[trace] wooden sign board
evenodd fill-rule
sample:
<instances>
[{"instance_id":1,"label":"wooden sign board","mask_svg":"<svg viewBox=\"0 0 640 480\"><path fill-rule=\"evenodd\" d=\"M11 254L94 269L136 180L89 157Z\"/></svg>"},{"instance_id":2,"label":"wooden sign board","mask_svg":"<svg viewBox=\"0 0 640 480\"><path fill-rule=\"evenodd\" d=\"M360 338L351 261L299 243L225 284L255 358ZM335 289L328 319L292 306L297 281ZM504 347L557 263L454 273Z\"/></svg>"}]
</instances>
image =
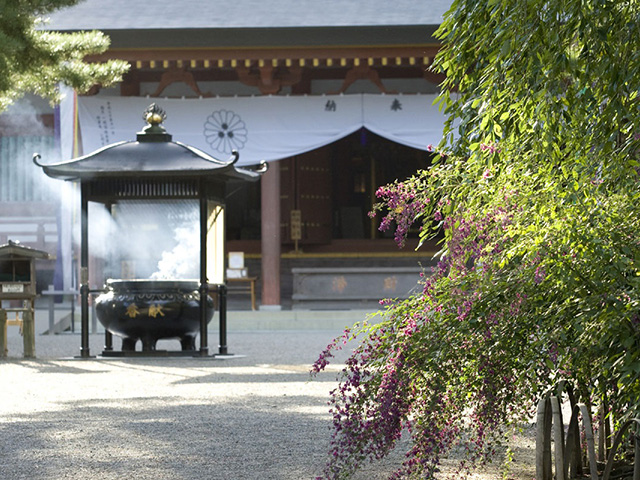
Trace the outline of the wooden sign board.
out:
<instances>
[{"instance_id":1,"label":"wooden sign board","mask_svg":"<svg viewBox=\"0 0 640 480\"><path fill-rule=\"evenodd\" d=\"M2 293L23 293L24 291L24 284L2 284Z\"/></svg>"},{"instance_id":2,"label":"wooden sign board","mask_svg":"<svg viewBox=\"0 0 640 480\"><path fill-rule=\"evenodd\" d=\"M302 240L302 227L301 210L291 210L290 222L291 230L291 240Z\"/></svg>"}]
</instances>

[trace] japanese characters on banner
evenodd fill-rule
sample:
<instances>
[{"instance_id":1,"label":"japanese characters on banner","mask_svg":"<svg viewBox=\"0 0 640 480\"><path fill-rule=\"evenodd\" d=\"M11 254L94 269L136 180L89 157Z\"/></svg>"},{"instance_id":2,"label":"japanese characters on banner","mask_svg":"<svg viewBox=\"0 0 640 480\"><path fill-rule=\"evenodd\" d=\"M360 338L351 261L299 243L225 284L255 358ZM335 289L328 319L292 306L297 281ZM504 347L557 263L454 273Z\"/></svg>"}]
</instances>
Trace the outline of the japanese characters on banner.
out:
<instances>
[{"instance_id":1,"label":"japanese characters on banner","mask_svg":"<svg viewBox=\"0 0 640 480\"><path fill-rule=\"evenodd\" d=\"M426 151L428 145L440 143L445 118L434 103L435 95L384 95L358 94L354 95L226 97L195 99L172 99L137 97L78 97L78 109L83 153L87 154L111 143L135 139L135 132L141 131L145 124L141 114L149 104L155 103L168 113L164 125L174 140L197 148L221 160L226 160L234 149L240 152L239 165L254 165L264 161L274 161L309 151L334 142L363 127L390 140Z\"/></svg>"},{"instance_id":2,"label":"japanese characters on banner","mask_svg":"<svg viewBox=\"0 0 640 480\"><path fill-rule=\"evenodd\" d=\"M436 95L415 95L395 96L363 95L363 109L365 116L363 124L369 131L393 141L402 144L418 149L427 150L429 145L437 145L442 138L445 119L444 115L439 109L437 104L433 105Z\"/></svg>"}]
</instances>

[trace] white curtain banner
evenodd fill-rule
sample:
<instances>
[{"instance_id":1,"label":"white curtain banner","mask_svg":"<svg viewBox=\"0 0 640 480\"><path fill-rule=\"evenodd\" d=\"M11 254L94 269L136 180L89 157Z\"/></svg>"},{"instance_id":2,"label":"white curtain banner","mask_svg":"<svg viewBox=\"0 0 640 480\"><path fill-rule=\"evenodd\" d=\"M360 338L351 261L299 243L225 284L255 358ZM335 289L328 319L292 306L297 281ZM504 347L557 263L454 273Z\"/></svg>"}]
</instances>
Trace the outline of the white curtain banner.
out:
<instances>
[{"instance_id":1,"label":"white curtain banner","mask_svg":"<svg viewBox=\"0 0 640 480\"><path fill-rule=\"evenodd\" d=\"M434 103L437 95L377 95L365 94L363 97L364 127L376 134L393 141L416 149L427 150L429 145L437 146L442 138L445 118L443 114Z\"/></svg>"},{"instance_id":2,"label":"white curtain banner","mask_svg":"<svg viewBox=\"0 0 640 480\"><path fill-rule=\"evenodd\" d=\"M142 118L143 112L151 103L155 103L167 113L164 125L174 140L193 146L221 160L226 160L234 149L240 153L239 165L254 165L264 161L274 161L300 154L334 142L364 127L376 134L405 145L424 150L431 144L438 144L442 135L444 117L433 104L436 95L380 95L359 94L353 95L228 97L220 97L197 99L172 99L137 97L78 97L78 109L83 151L85 155L111 143L135 139L135 132L141 131L145 124Z\"/></svg>"},{"instance_id":3,"label":"white curtain banner","mask_svg":"<svg viewBox=\"0 0 640 480\"><path fill-rule=\"evenodd\" d=\"M77 97L75 91L71 88L61 84L59 88L62 96L62 100L60 104L60 149L61 159L68 159L72 158L74 149L74 136L76 108L76 101Z\"/></svg>"}]
</instances>

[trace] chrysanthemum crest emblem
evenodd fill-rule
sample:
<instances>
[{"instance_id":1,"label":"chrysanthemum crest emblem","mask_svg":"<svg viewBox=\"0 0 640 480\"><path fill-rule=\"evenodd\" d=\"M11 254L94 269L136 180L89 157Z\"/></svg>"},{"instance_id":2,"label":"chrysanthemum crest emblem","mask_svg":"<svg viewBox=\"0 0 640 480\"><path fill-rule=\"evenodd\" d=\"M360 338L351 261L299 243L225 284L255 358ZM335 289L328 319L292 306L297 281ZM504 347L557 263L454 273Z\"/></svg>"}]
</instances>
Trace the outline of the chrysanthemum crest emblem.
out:
<instances>
[{"instance_id":1,"label":"chrysanthemum crest emblem","mask_svg":"<svg viewBox=\"0 0 640 480\"><path fill-rule=\"evenodd\" d=\"M204 135L207 142L211 147L219 152L230 154L234 150L241 150L246 143L248 131L244 122L235 112L223 109L214 112L208 116L204 124Z\"/></svg>"}]
</instances>

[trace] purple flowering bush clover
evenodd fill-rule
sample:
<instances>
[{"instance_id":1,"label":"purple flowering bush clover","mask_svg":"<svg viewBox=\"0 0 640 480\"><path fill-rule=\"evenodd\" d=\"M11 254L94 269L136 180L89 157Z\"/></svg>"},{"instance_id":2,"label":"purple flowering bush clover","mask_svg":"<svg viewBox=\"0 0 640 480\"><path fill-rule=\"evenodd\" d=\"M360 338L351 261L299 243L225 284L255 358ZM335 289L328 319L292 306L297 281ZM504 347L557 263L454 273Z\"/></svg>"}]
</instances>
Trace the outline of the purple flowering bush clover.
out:
<instances>
[{"instance_id":1,"label":"purple flowering bush clover","mask_svg":"<svg viewBox=\"0 0 640 480\"><path fill-rule=\"evenodd\" d=\"M430 148L432 165L408 179L380 187L371 216L381 215L380 229L393 230L396 243L403 247L408 231L417 227L421 243L437 236L442 246L430 276L422 276L422 289L406 300L384 299L377 323L355 328L346 335L360 342L338 378L338 387L331 396L333 427L330 461L321 479L346 479L364 462L376 460L410 439L405 459L391 478L433 478L443 458L453 450L467 452L457 478L509 445L508 434L534 416L537 402L561 382L572 383L577 399L596 409L601 398L607 398L607 414L615 425L640 414L640 136L640 97L637 92L640 63L640 39L637 4L629 2L514 0L507 2L454 2L437 34L445 44L433 67L445 76L439 102L447 117L441 145ZM342 337L323 353L314 369L320 372L346 339Z\"/></svg>"},{"instance_id":2,"label":"purple flowering bush clover","mask_svg":"<svg viewBox=\"0 0 640 480\"><path fill-rule=\"evenodd\" d=\"M532 416L539 396L560 381L568 379L585 388L584 395L595 396L603 386L596 379L611 375L629 388L625 395L638 391L634 363L625 367L605 363L607 356L620 354L606 342L622 343L637 323L640 301L636 291L630 291L623 271L638 267L640 243L632 232L639 222L634 218L631 226L619 224L609 242L602 242L609 224L622 216L628 216L633 207L629 202L608 202L587 229L580 219L565 218L547 224L547 236L541 239L522 208L520 195L499 193L510 200L483 212L466 212L447 216L441 221L447 248L430 276L422 276L422 291L405 301L384 300L381 322L350 330L336 340L320 358L313 370L322 371L333 349L358 336L361 340L339 378L339 386L330 396L333 430L331 459L322 478L333 479L348 478L362 463L379 459L395 448L404 433L411 440L404 462L391 478L432 478L444 457L453 450L467 452L457 475L461 478L472 468L489 460L508 445L507 435ZM603 273L588 264L595 248L607 267ZM628 405L632 397L619 395L619 405ZM607 364L606 373L597 366Z\"/></svg>"},{"instance_id":3,"label":"purple flowering bush clover","mask_svg":"<svg viewBox=\"0 0 640 480\"><path fill-rule=\"evenodd\" d=\"M369 218L374 218L381 207L382 202L386 206L388 212L382 219L379 226L379 231L384 231L388 230L395 224L395 231L394 238L399 247L403 247L410 228L428 211L431 206L431 199L417 195L418 190L421 182L416 183L416 177L406 182L398 183L381 187L376 191L376 197L380 200L381 204L375 205L373 210L369 214Z\"/></svg>"},{"instance_id":4,"label":"purple flowering bush clover","mask_svg":"<svg viewBox=\"0 0 640 480\"><path fill-rule=\"evenodd\" d=\"M382 322L361 329L364 339L348 362L340 377L340 386L332 394L331 402L334 427L331 461L323 478L346 478L365 461L378 459L387 454L397 443L404 431L413 440L405 461L393 478L433 478L443 455L462 443L468 453L466 465L488 460L502 434L502 430L515 410L505 407L517 392L511 368L490 357L475 357L483 349L492 350L513 309L520 309L526 301L521 295L504 311L495 313L483 321L470 321L477 317L477 303L483 293L477 288L477 276L489 273L493 255L502 250L492 246L491 226L508 224L510 215L501 209L480 220L446 218L445 227L451 230L450 251L437 265L434 276L424 278L423 293L405 302L388 302ZM314 367L314 371L322 370L329 355L325 351ZM340 344L339 340L328 346L330 350ZM452 297L444 299L448 291Z\"/></svg>"}]
</instances>

